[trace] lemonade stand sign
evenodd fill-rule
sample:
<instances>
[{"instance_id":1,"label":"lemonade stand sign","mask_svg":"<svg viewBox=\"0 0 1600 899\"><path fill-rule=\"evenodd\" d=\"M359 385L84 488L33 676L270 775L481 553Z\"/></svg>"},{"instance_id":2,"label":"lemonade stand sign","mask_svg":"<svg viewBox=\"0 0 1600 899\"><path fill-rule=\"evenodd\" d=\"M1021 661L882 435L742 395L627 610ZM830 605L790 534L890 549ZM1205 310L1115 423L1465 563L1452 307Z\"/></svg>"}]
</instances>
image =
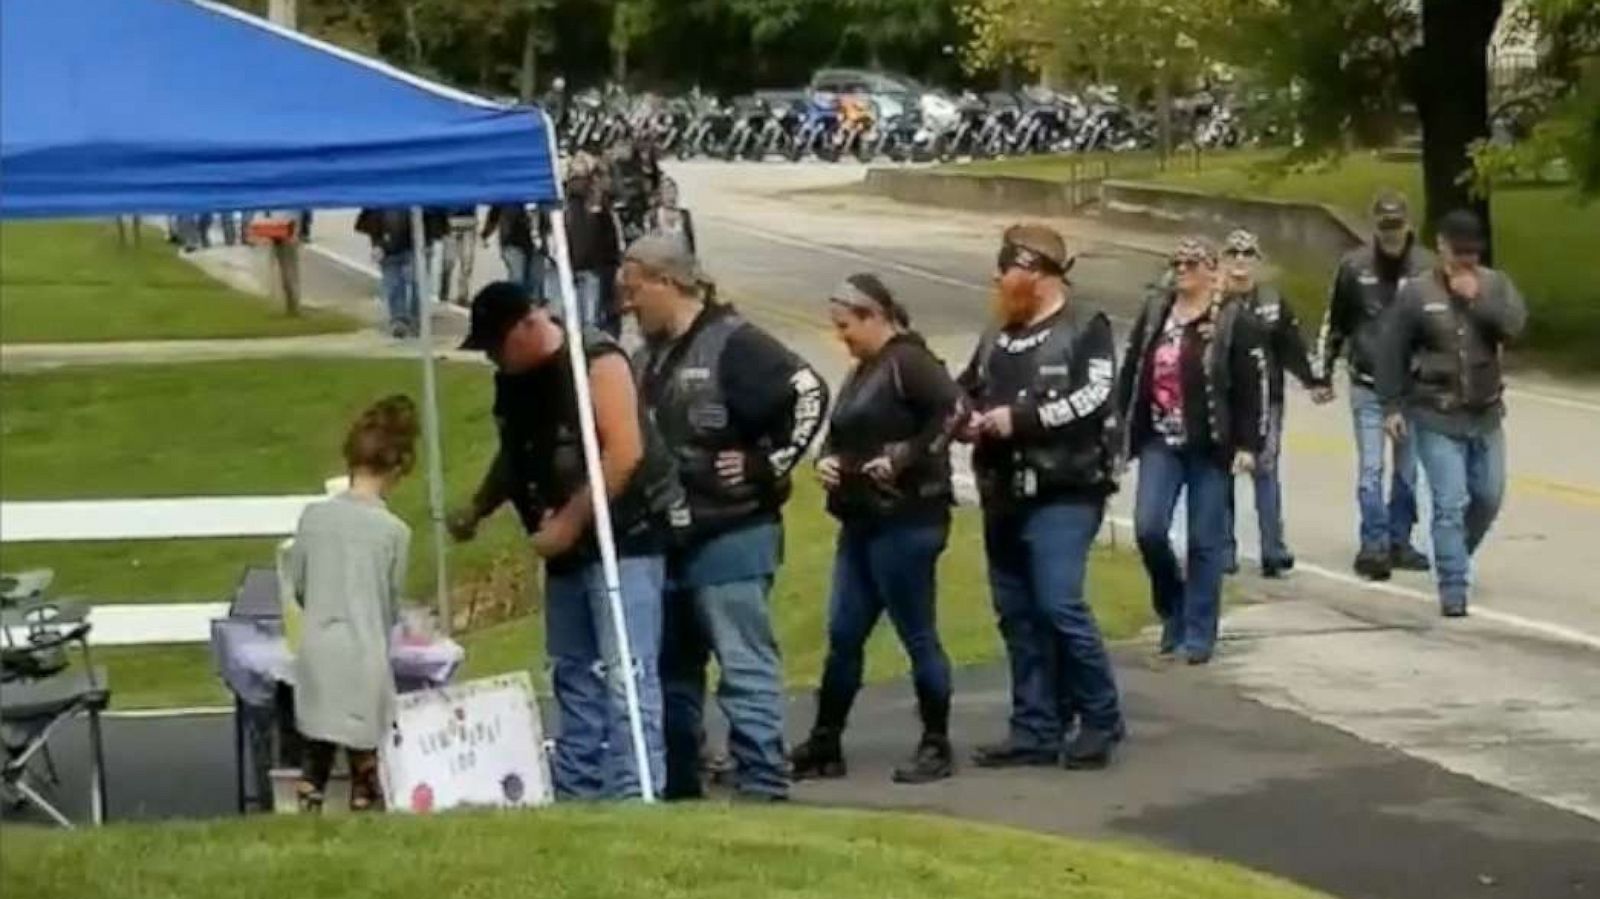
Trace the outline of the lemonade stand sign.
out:
<instances>
[{"instance_id":1,"label":"lemonade stand sign","mask_svg":"<svg viewBox=\"0 0 1600 899\"><path fill-rule=\"evenodd\" d=\"M461 807L529 807L549 804L553 797L541 723L530 677L524 672L467 682L459 685L405 694L397 697L393 725L382 749L382 775L389 810L421 814Z\"/></svg>"}]
</instances>

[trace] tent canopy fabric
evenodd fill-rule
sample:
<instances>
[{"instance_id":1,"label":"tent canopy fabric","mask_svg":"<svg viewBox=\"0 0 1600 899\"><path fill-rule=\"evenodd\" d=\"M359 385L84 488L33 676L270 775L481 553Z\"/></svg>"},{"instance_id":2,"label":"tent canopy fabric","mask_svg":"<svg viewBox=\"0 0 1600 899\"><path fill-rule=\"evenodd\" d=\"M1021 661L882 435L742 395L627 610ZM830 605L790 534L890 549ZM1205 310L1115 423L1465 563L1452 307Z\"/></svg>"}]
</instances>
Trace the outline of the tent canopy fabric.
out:
<instances>
[{"instance_id":1,"label":"tent canopy fabric","mask_svg":"<svg viewBox=\"0 0 1600 899\"><path fill-rule=\"evenodd\" d=\"M0 3L0 219L252 209L333 208L553 201L560 199L545 117L538 109L500 105L444 87L204 0L5 0Z\"/></svg>"}]
</instances>

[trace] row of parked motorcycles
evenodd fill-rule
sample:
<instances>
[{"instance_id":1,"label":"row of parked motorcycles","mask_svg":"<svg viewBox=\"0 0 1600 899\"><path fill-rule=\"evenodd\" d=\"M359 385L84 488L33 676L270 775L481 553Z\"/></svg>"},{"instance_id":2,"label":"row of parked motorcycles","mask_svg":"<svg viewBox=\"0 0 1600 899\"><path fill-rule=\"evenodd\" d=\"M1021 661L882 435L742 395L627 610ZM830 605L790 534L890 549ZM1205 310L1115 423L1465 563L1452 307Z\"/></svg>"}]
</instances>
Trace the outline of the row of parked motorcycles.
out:
<instances>
[{"instance_id":1,"label":"row of parked motorcycles","mask_svg":"<svg viewBox=\"0 0 1600 899\"><path fill-rule=\"evenodd\" d=\"M562 137L566 150L602 152L624 143L647 143L666 156L752 161L813 158L833 163L849 157L865 163L881 158L896 162L994 158L1046 153L1138 150L1156 145L1155 113L1122 103L1114 87L1095 87L1078 93L1036 92L949 95L943 92L846 94L817 90L759 92L727 102L695 94L674 97L579 94L569 108ZM1246 140L1233 106L1204 93L1176 104L1181 138L1203 148L1233 147Z\"/></svg>"}]
</instances>

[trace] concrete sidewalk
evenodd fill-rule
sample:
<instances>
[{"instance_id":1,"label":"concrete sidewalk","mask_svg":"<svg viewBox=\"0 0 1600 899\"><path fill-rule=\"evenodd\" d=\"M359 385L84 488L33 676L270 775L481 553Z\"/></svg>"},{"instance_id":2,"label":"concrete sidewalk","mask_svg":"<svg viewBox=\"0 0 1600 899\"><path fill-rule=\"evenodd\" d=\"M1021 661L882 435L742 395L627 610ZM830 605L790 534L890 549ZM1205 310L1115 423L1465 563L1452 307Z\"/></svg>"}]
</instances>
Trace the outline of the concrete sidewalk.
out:
<instances>
[{"instance_id":1,"label":"concrete sidewalk","mask_svg":"<svg viewBox=\"0 0 1600 899\"><path fill-rule=\"evenodd\" d=\"M1143 647L1125 647L1116 654L1133 736L1111 769L1095 773L1034 769L995 772L964 768L953 780L920 787L893 786L888 774L917 738L912 690L902 682L867 689L858 702L846 743L852 774L847 780L801 784L794 795L801 802L927 812L1077 836L1146 842L1265 870L1350 899L1428 899L1482 896L1500 899L1570 899L1600 895L1600 823L1480 783L1242 697L1216 669L1152 669ZM232 815L232 729L229 715L179 718L118 718L107 723L111 812L117 820ZM1001 735L1009 699L1004 671L989 668L958 672L954 731L963 760L974 744ZM82 787L82 729L68 732L55 756L69 787ZM798 697L789 711L789 738L800 739L810 723L810 698Z\"/></svg>"}]
</instances>

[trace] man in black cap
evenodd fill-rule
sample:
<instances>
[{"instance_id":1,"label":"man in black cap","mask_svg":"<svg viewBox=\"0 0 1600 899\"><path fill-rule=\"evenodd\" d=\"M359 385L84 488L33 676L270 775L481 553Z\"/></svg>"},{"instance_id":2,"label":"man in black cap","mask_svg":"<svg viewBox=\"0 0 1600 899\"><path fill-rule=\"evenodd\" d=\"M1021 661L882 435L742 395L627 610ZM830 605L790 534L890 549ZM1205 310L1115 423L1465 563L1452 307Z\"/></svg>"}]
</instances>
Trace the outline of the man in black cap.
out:
<instances>
[{"instance_id":1,"label":"man in black cap","mask_svg":"<svg viewBox=\"0 0 1600 899\"><path fill-rule=\"evenodd\" d=\"M765 801L786 799L789 782L783 748L784 699L779 651L772 627L769 594L783 550L782 509L790 494L790 474L820 431L828 400L826 384L812 367L770 336L709 296L710 283L681 239L655 233L637 240L626 252L618 280L623 309L636 317L646 343L637 356L641 399L676 460L689 510L670 557L662 667L667 737L667 799L690 799L702 795L700 752L706 668L713 654L721 671L717 697L729 725L736 789L742 799Z\"/></svg>"},{"instance_id":2,"label":"man in black cap","mask_svg":"<svg viewBox=\"0 0 1600 899\"><path fill-rule=\"evenodd\" d=\"M462 348L483 351L496 366L494 410L500 449L469 507L450 516L450 530L458 540L471 540L480 522L508 501L516 511L546 567L546 639L560 726L552 766L557 796L576 799L627 798L641 794L641 777L649 777L658 792L664 776L661 691L657 671L661 632L661 601L668 516L682 502L671 457L648 422L637 397L628 357L616 342L598 331L570 332L518 284L499 282L484 287L473 300L469 334ZM592 523L591 484L580 435L579 404L566 341L583 340L604 486L608 497L620 579L620 591L651 768L642 775L637 769L626 703L626 685Z\"/></svg>"},{"instance_id":3,"label":"man in black cap","mask_svg":"<svg viewBox=\"0 0 1600 899\"><path fill-rule=\"evenodd\" d=\"M1427 276L1409 281L1401 290L1385 326L1377 358L1377 388L1387 416L1385 424L1392 438L1413 440L1433 497L1432 526L1434 565L1443 615L1451 618L1467 614L1470 562L1498 513L1506 482L1502 356L1503 344L1520 336L1528 318L1523 299L1507 275L1479 264L1486 234L1475 212L1460 210L1445 215L1437 225L1439 262Z\"/></svg>"},{"instance_id":4,"label":"man in black cap","mask_svg":"<svg viewBox=\"0 0 1600 899\"><path fill-rule=\"evenodd\" d=\"M1382 407L1375 392L1375 357L1382 329L1382 318L1404 283L1425 275L1433 265L1432 255L1417 245L1404 195L1386 190L1375 199L1371 209L1375 230L1372 242L1345 255L1336 272L1329 305L1317 341L1315 401L1325 404L1333 399L1333 369L1340 355L1346 355L1358 457L1357 495L1360 520L1360 549L1353 565L1357 574L1374 581L1388 580L1393 569L1425 572L1428 560L1411 544L1411 534L1417 518L1416 489L1417 464L1414 448L1408 440L1393 441L1394 459L1388 499L1385 503L1384 472L1387 456Z\"/></svg>"}]
</instances>

